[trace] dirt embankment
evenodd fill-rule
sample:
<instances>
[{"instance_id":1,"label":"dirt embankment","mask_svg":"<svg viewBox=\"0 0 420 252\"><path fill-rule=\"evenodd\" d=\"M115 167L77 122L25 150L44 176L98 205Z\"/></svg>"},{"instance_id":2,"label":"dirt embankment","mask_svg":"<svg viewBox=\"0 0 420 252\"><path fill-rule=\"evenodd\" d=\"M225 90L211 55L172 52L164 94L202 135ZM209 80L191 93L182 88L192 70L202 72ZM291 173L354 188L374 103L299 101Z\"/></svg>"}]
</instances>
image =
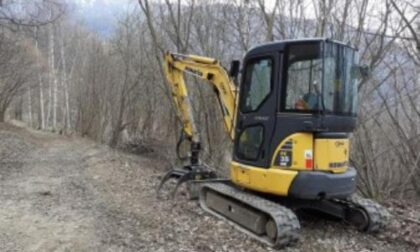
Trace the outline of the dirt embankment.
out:
<instances>
[{"instance_id":1,"label":"dirt embankment","mask_svg":"<svg viewBox=\"0 0 420 252\"><path fill-rule=\"evenodd\" d=\"M270 249L254 241L225 223L203 212L195 202L188 201L180 194L176 201L160 201L156 199L154 190L166 165L161 159L149 156L137 156L116 151L88 140L74 137L66 137L0 124L0 251L266 251ZM389 229L379 235L368 235L359 233L342 223L306 217L302 219L302 239L296 246L284 250L289 251L419 251L420 241L420 225L415 221L420 221L419 205L393 204L388 205L391 212L404 218L395 217Z\"/></svg>"}]
</instances>

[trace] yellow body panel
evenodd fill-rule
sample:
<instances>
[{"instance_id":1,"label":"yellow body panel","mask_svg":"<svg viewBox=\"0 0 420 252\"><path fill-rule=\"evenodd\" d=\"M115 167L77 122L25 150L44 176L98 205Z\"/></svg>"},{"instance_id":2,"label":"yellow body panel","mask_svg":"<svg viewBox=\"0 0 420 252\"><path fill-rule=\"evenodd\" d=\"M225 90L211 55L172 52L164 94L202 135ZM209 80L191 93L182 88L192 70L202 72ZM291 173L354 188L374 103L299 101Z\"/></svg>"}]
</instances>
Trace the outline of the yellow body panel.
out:
<instances>
[{"instance_id":1,"label":"yellow body panel","mask_svg":"<svg viewBox=\"0 0 420 252\"><path fill-rule=\"evenodd\" d=\"M299 170L312 170L313 168L312 162L313 154L313 133L296 133L289 136L282 141L278 146L275 151L270 165L274 168L284 169ZM284 160L289 159L291 160Z\"/></svg>"},{"instance_id":2,"label":"yellow body panel","mask_svg":"<svg viewBox=\"0 0 420 252\"><path fill-rule=\"evenodd\" d=\"M277 169L272 169L262 168L251 166L246 165L235 162L231 162L231 178L232 182L242 187L250 189L261 192L269 193L282 196L287 196L288 192L293 180L298 172L289 170Z\"/></svg>"},{"instance_id":3,"label":"yellow body panel","mask_svg":"<svg viewBox=\"0 0 420 252\"><path fill-rule=\"evenodd\" d=\"M341 173L346 171L348 167L349 153L349 139L315 139L314 160L314 170L329 171L335 173Z\"/></svg>"},{"instance_id":4,"label":"yellow body panel","mask_svg":"<svg viewBox=\"0 0 420 252\"><path fill-rule=\"evenodd\" d=\"M202 56L194 55L188 55L187 57L198 63L209 64L213 64L217 63L217 60L216 59Z\"/></svg>"}]
</instances>

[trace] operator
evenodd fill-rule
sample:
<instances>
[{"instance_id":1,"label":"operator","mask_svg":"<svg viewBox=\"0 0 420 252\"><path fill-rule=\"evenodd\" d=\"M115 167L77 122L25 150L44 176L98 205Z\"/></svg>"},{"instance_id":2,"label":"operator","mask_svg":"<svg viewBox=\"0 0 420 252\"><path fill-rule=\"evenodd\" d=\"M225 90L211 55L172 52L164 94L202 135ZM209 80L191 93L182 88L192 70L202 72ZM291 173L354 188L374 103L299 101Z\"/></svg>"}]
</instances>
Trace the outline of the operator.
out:
<instances>
[{"instance_id":1,"label":"operator","mask_svg":"<svg viewBox=\"0 0 420 252\"><path fill-rule=\"evenodd\" d=\"M310 91L298 99L295 104L295 109L302 110L317 110L318 108L319 99L320 93L319 91L317 82L315 82L311 85L313 85L313 90L316 92L314 93Z\"/></svg>"}]
</instances>

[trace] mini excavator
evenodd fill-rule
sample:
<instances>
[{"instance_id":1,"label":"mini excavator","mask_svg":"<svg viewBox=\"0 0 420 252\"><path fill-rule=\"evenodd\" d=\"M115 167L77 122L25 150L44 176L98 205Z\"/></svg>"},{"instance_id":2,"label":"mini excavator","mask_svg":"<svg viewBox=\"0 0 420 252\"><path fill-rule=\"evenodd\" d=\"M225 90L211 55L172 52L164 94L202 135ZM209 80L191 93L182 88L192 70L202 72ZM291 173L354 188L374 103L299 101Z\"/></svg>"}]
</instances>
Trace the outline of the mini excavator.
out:
<instances>
[{"instance_id":1,"label":"mini excavator","mask_svg":"<svg viewBox=\"0 0 420 252\"><path fill-rule=\"evenodd\" d=\"M260 45L249 50L244 57L241 70L240 61L233 61L228 72L216 59L193 55L186 55L167 52L164 58L164 69L178 115L182 124L182 139L188 140L190 148L188 163L180 168L173 168L163 177L158 189L173 177L178 180L172 192L172 197L180 185L186 183L190 194L199 200L200 206L207 212L224 220L256 239L274 248L280 248L295 243L299 237L300 224L295 212L301 210L313 210L342 220L365 232L377 232L384 228L389 216L385 208L371 200L355 196L357 172L349 163L349 138L356 125L357 97L357 80L365 71L357 62L357 49L340 42L323 38L297 40L287 40ZM218 177L214 170L200 160L201 143L198 129L193 117L192 105L184 79L184 74L192 75L209 83L219 101L226 131L233 143L233 149L229 179Z\"/></svg>"}]
</instances>

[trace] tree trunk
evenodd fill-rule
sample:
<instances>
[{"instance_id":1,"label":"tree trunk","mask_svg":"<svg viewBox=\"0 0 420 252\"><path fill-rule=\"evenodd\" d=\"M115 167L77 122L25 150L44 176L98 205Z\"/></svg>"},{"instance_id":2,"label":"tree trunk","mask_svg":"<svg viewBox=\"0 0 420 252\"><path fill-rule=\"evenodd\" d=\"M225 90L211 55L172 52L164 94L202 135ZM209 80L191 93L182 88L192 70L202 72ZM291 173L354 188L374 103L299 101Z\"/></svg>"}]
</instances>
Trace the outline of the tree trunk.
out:
<instances>
[{"instance_id":1,"label":"tree trunk","mask_svg":"<svg viewBox=\"0 0 420 252\"><path fill-rule=\"evenodd\" d=\"M33 121L32 114L32 102L31 91L31 87L28 87L28 91L27 95L28 99L28 124L31 128L32 126Z\"/></svg>"},{"instance_id":2,"label":"tree trunk","mask_svg":"<svg viewBox=\"0 0 420 252\"><path fill-rule=\"evenodd\" d=\"M45 127L45 121L44 102L44 97L43 88L42 77L41 72L38 72L38 76L39 92L39 127L40 129L44 129ZM35 27L34 31L35 43L35 47L37 52L39 52L39 48L37 34L37 27ZM37 60L39 65L39 61L40 57L38 55L38 59Z\"/></svg>"},{"instance_id":3,"label":"tree trunk","mask_svg":"<svg viewBox=\"0 0 420 252\"><path fill-rule=\"evenodd\" d=\"M57 127L57 98L58 86L57 79L55 75L56 74L52 74L54 75L53 88L53 131L56 131Z\"/></svg>"},{"instance_id":4,"label":"tree trunk","mask_svg":"<svg viewBox=\"0 0 420 252\"><path fill-rule=\"evenodd\" d=\"M0 122L4 122L5 120L6 109L2 109L4 108L0 109Z\"/></svg>"},{"instance_id":5,"label":"tree trunk","mask_svg":"<svg viewBox=\"0 0 420 252\"><path fill-rule=\"evenodd\" d=\"M45 120L44 103L44 97L43 86L41 74L39 73L38 77L39 81L39 93L40 99L39 97L40 113L40 127L41 129L45 129Z\"/></svg>"},{"instance_id":6,"label":"tree trunk","mask_svg":"<svg viewBox=\"0 0 420 252\"><path fill-rule=\"evenodd\" d=\"M47 107L46 124L46 128L49 128L50 122L51 112L52 108L51 110L52 102L51 104L52 96L52 84L50 80L48 82L48 92Z\"/></svg>"},{"instance_id":7,"label":"tree trunk","mask_svg":"<svg viewBox=\"0 0 420 252\"><path fill-rule=\"evenodd\" d=\"M56 114L57 104L57 81L55 73L55 66L54 43L54 31L53 26L54 25L50 24L49 29L49 44L48 42L49 49L48 51L49 55L48 54L49 62L49 74L49 91L48 95L49 97L48 102L47 123L47 127L50 121L51 115L52 113L52 130L55 131L56 129L56 124L57 118Z\"/></svg>"},{"instance_id":8,"label":"tree trunk","mask_svg":"<svg viewBox=\"0 0 420 252\"><path fill-rule=\"evenodd\" d=\"M125 128L122 127L123 121L123 116L125 109L125 99L123 94L122 97L122 98L119 111L118 118L117 122L112 132L112 136L109 144L111 147L115 147L118 143L121 131Z\"/></svg>"},{"instance_id":9,"label":"tree trunk","mask_svg":"<svg viewBox=\"0 0 420 252\"><path fill-rule=\"evenodd\" d=\"M62 36L61 40L60 53L61 57L62 69L62 87L64 92L64 96L65 108L63 115L63 121L65 121L65 130L67 131L71 128L70 115L69 100L68 85L67 78L66 61L64 47L64 39Z\"/></svg>"},{"instance_id":10,"label":"tree trunk","mask_svg":"<svg viewBox=\"0 0 420 252\"><path fill-rule=\"evenodd\" d=\"M13 106L14 108L14 119L21 121L23 121L23 96L20 96L18 100L14 102Z\"/></svg>"}]
</instances>

